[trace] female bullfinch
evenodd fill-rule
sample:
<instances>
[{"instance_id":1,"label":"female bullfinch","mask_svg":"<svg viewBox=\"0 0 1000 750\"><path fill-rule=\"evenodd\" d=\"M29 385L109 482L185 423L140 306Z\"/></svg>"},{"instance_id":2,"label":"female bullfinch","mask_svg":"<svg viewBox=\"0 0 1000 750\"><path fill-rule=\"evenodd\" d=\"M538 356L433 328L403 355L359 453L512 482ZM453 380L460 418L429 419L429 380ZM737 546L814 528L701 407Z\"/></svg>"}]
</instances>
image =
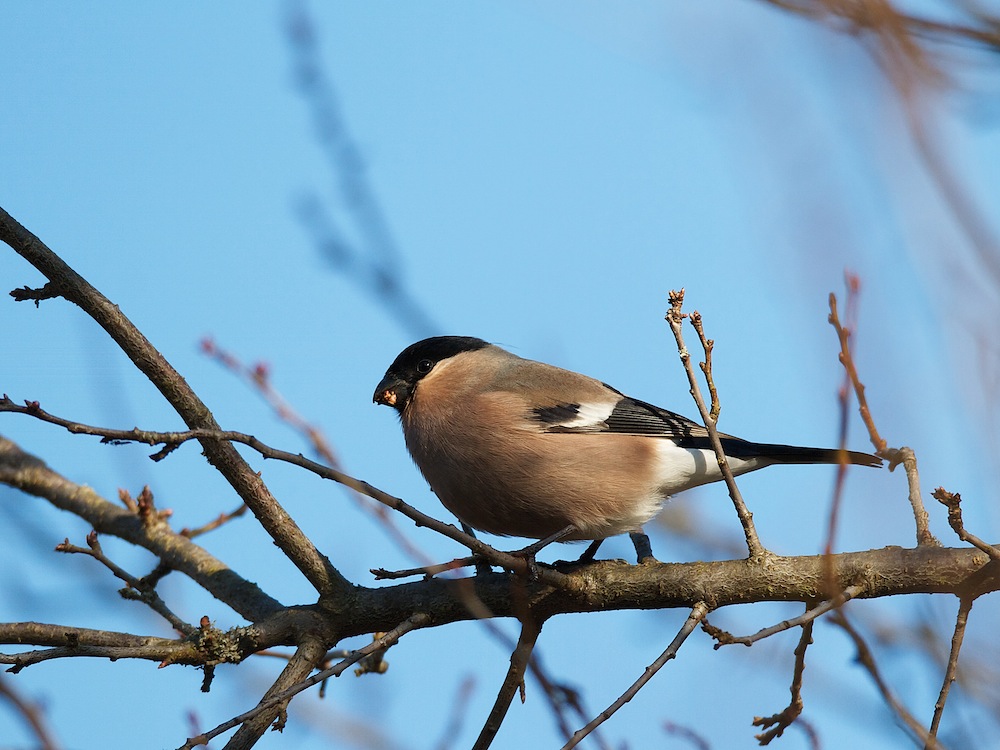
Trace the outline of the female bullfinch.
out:
<instances>
[{"instance_id":1,"label":"female bullfinch","mask_svg":"<svg viewBox=\"0 0 1000 750\"><path fill-rule=\"evenodd\" d=\"M641 526L657 514L666 498L689 488L723 479L705 427L674 413L629 397L591 377L520 357L475 337L439 336L413 343L398 355L375 390L373 402L393 407L399 414L408 452L443 505L469 527L499 535L543 539L555 536L563 540L597 540L627 532L641 534ZM775 464L836 464L841 462L880 467L881 458L863 453L751 442L720 433L722 446L734 476Z\"/></svg>"}]
</instances>

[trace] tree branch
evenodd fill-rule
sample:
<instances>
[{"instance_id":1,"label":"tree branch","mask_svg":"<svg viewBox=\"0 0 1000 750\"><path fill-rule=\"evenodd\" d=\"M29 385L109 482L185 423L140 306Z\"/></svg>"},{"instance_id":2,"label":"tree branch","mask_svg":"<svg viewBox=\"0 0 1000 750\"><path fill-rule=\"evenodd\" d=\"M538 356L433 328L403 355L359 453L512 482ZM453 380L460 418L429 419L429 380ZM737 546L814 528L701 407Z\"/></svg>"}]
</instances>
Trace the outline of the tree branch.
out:
<instances>
[{"instance_id":1,"label":"tree branch","mask_svg":"<svg viewBox=\"0 0 1000 750\"><path fill-rule=\"evenodd\" d=\"M837 610L831 617L832 621L844 630L854 642L857 652L857 660L868 672L887 705L892 709L899 718L925 745L926 750L944 750L939 741L927 731L898 698L883 677L872 652L861 634L849 621L842 610Z\"/></svg>"},{"instance_id":2,"label":"tree branch","mask_svg":"<svg viewBox=\"0 0 1000 750\"><path fill-rule=\"evenodd\" d=\"M668 646L654 662L647 667L642 675L614 702L584 727L577 731L567 743L563 746L562 750L569 750L574 747L601 724L609 718L626 703L630 701L649 680L670 660L676 657L677 652L687 638L708 613L710 607L703 601L695 604L685 622L675 637Z\"/></svg>"},{"instance_id":3,"label":"tree branch","mask_svg":"<svg viewBox=\"0 0 1000 750\"><path fill-rule=\"evenodd\" d=\"M103 442L135 441L152 445L165 444L165 448L152 456L155 461L171 452L174 447L190 440L240 442L265 457L297 465L323 478L336 482L403 514L420 526L429 528L465 546L489 562L528 577L537 577L552 586L571 586L573 582L556 570L536 568L525 556L500 551L458 528L419 511L402 500L338 470L297 454L271 447L251 435L237 432L207 429L162 433L137 429L121 430L90 426L60 418L43 410L37 402L28 402L26 406L15 404L5 393L0 399L0 412L8 411L28 415L65 428L75 434L85 434L102 437Z\"/></svg>"},{"instance_id":4,"label":"tree branch","mask_svg":"<svg viewBox=\"0 0 1000 750\"><path fill-rule=\"evenodd\" d=\"M719 408L717 395L713 381L708 381L713 404L710 410L705 404L690 359L690 354L683 340L682 329L683 318L688 316L681 311L684 299L684 288L679 291L672 290L669 294L670 309L665 316L676 341L680 358L688 378L691 394L694 399L716 455L719 467L744 531L750 560L761 562L770 554L760 541L752 520L752 514L746 506L736 482L721 444L716 425ZM700 315L698 315L698 322L695 327L706 351L706 360L702 368L707 378L711 377L710 355L714 343L705 338Z\"/></svg>"},{"instance_id":5,"label":"tree branch","mask_svg":"<svg viewBox=\"0 0 1000 750\"><path fill-rule=\"evenodd\" d=\"M936 738L951 686L957 675L959 655L961 650L968 621L969 614L975 600L971 597L962 597L959 601L959 606L952 638L948 661L929 729L930 736ZM929 744L925 744L925 750L930 750Z\"/></svg>"},{"instance_id":6,"label":"tree branch","mask_svg":"<svg viewBox=\"0 0 1000 750\"><path fill-rule=\"evenodd\" d=\"M213 415L182 377L120 310L41 241L0 208L0 238L45 276L62 297L79 306L103 328L172 406L191 429L220 429ZM272 495L263 482L230 443L204 439L202 445L206 458L226 479L251 510L275 542L321 594L328 596L349 594L350 584L317 549Z\"/></svg>"},{"instance_id":7,"label":"tree branch","mask_svg":"<svg viewBox=\"0 0 1000 750\"><path fill-rule=\"evenodd\" d=\"M83 518L96 531L118 537L150 551L172 568L188 576L216 598L225 603L249 621L258 620L282 609L281 603L266 594L255 584L244 579L202 548L169 528L166 523L145 523L134 513L103 498L88 486L75 484L46 466L42 460L21 450L15 443L0 435L0 482L47 500L57 507Z\"/></svg>"},{"instance_id":8,"label":"tree branch","mask_svg":"<svg viewBox=\"0 0 1000 750\"><path fill-rule=\"evenodd\" d=\"M522 619L522 627L517 644L510 657L510 666L496 698L495 703L474 745L472 750L485 750L490 747L505 717L515 693L520 689L523 703L524 697L524 676L531 659L534 647L541 630L542 623L536 620L529 611Z\"/></svg>"},{"instance_id":9,"label":"tree branch","mask_svg":"<svg viewBox=\"0 0 1000 750\"><path fill-rule=\"evenodd\" d=\"M190 750L196 746L205 744L213 738L236 726L263 716L268 716L266 723L270 724L274 717L290 699L302 691L331 677L340 675L349 667L375 651L387 648L395 643L408 632L428 625L430 619L426 614L418 613L410 616L370 644L356 651L333 667L318 672L310 677L294 681L290 679L293 673L304 671L306 675L326 655L325 647L317 643L310 646L300 647L300 651L281 675L289 679L279 679L255 708L224 723L210 731L189 739L179 750ZM227 745L227 750L253 746L251 742L245 745ZM316 661L312 659L312 652L317 652ZM293 683L286 687L287 682Z\"/></svg>"}]
</instances>

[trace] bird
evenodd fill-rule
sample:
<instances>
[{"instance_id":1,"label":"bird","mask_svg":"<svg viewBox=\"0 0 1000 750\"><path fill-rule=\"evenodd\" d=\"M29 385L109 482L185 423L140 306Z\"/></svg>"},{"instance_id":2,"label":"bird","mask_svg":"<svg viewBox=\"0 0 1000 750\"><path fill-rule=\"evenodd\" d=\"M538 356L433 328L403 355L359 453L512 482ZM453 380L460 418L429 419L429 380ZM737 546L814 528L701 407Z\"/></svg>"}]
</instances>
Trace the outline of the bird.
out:
<instances>
[{"instance_id":1,"label":"bird","mask_svg":"<svg viewBox=\"0 0 1000 750\"><path fill-rule=\"evenodd\" d=\"M373 402L393 408L399 417L407 450L437 498L465 527L497 535L549 541L593 541L580 560L591 558L603 538L630 533L640 562L653 558L642 527L656 515L668 498L687 489L724 479L706 427L678 414L631 397L592 377L515 355L480 338L465 336L434 336L409 345L393 361L374 391ZM882 459L862 452L752 442L719 432L720 442L734 476L776 464L851 464L881 467Z\"/></svg>"}]
</instances>

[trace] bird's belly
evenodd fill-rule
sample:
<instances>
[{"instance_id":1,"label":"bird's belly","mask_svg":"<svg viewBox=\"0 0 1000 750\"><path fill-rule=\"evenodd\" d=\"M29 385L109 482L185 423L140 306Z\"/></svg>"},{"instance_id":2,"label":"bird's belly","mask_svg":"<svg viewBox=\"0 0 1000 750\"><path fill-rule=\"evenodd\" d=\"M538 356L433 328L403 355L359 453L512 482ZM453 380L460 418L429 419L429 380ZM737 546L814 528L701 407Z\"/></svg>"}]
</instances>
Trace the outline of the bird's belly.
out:
<instances>
[{"instance_id":1,"label":"bird's belly","mask_svg":"<svg viewBox=\"0 0 1000 750\"><path fill-rule=\"evenodd\" d=\"M504 440L505 451L468 450L466 445L410 445L411 454L442 504L458 518L474 528L498 535L543 538L572 525L579 530L566 539L596 539L636 530L659 511L664 497L650 471L649 442L627 436L615 436L626 450L607 451L591 436L534 434L519 441Z\"/></svg>"}]
</instances>

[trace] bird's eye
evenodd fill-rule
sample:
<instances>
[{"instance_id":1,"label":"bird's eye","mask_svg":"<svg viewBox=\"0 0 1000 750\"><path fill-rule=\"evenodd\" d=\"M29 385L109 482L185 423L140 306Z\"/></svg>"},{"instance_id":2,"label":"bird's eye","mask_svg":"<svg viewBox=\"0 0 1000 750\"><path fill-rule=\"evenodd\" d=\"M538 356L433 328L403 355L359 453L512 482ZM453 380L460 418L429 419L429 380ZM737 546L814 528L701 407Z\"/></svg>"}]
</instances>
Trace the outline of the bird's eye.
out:
<instances>
[{"instance_id":1,"label":"bird's eye","mask_svg":"<svg viewBox=\"0 0 1000 750\"><path fill-rule=\"evenodd\" d=\"M429 359L421 359L417 364L416 369L419 374L423 375L428 373L433 368L434 362Z\"/></svg>"}]
</instances>

